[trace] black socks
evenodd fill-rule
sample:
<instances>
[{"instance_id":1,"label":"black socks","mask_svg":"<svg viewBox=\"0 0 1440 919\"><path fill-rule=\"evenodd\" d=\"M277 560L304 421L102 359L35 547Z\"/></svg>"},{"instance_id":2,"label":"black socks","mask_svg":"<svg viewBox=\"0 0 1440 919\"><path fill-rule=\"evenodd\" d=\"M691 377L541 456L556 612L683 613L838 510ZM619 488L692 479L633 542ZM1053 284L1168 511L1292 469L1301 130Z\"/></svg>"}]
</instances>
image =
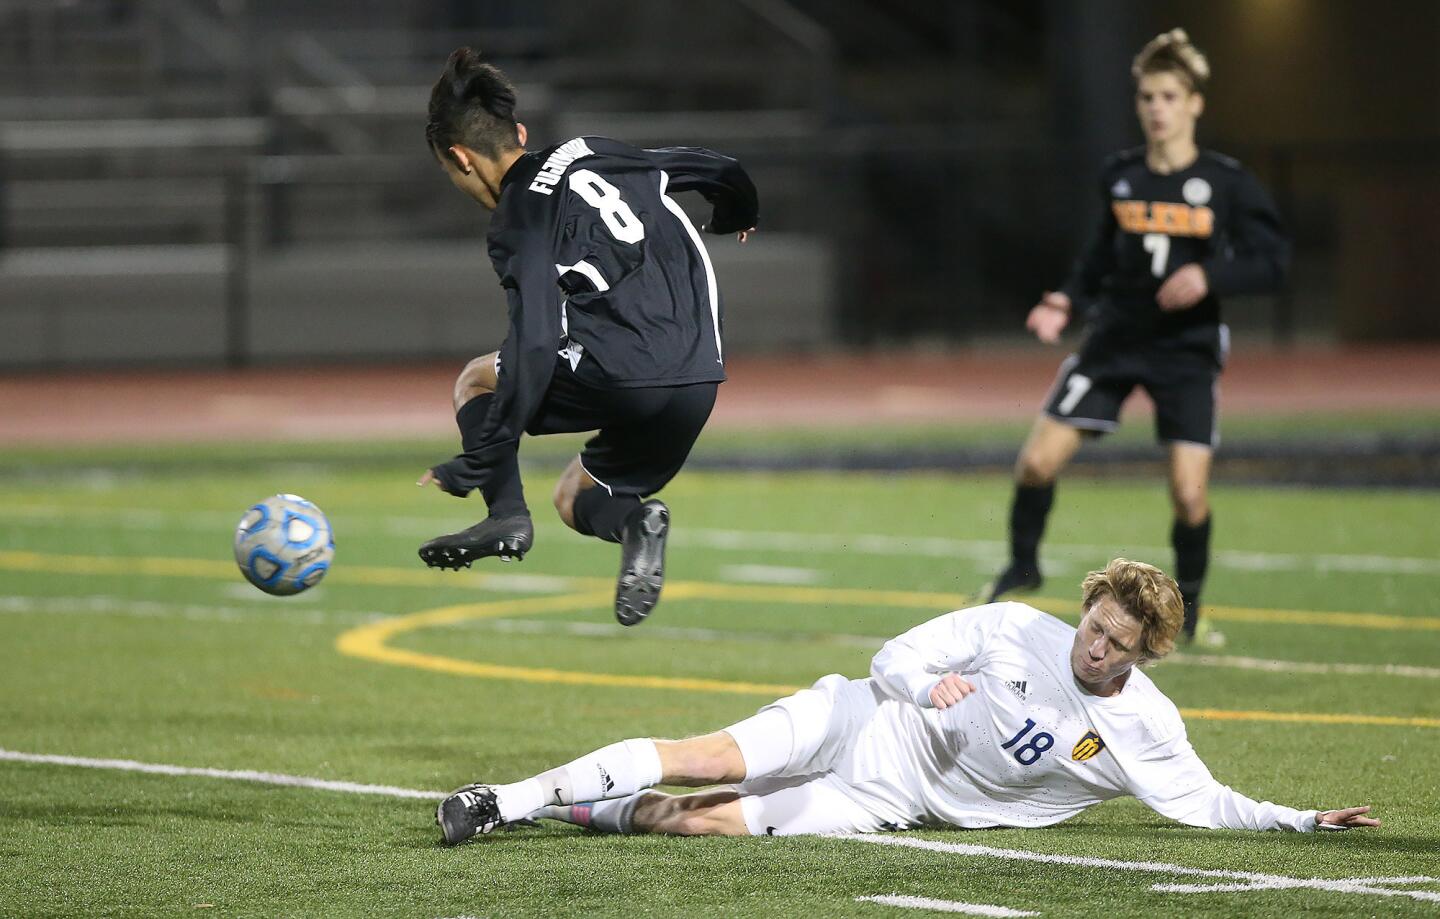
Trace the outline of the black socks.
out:
<instances>
[{"instance_id":1,"label":"black socks","mask_svg":"<svg viewBox=\"0 0 1440 919\"><path fill-rule=\"evenodd\" d=\"M492 517L529 515L525 501L516 452L511 450L493 463L487 463L487 473L480 477L479 487ZM457 412L456 420L461 436L462 451L467 454L481 446L479 438L495 398L494 393L483 393L467 401ZM471 483L462 481L462 485Z\"/></svg>"},{"instance_id":2,"label":"black socks","mask_svg":"<svg viewBox=\"0 0 1440 919\"><path fill-rule=\"evenodd\" d=\"M1177 519L1172 526L1171 540L1175 553L1175 576L1185 606L1184 633L1193 637L1198 621L1198 600L1207 571L1210 555L1210 539L1212 515L1198 525L1190 526Z\"/></svg>"},{"instance_id":3,"label":"black socks","mask_svg":"<svg viewBox=\"0 0 1440 919\"><path fill-rule=\"evenodd\" d=\"M1038 548L1054 498L1055 484L1051 483L1040 486L1017 485L1010 513L1011 562L1038 572Z\"/></svg>"},{"instance_id":4,"label":"black socks","mask_svg":"<svg viewBox=\"0 0 1440 919\"><path fill-rule=\"evenodd\" d=\"M573 518L577 532L611 542L618 543L622 541L624 524L629 514L642 504L641 499L634 495L611 496L603 487L592 487L579 492L573 504Z\"/></svg>"}]
</instances>

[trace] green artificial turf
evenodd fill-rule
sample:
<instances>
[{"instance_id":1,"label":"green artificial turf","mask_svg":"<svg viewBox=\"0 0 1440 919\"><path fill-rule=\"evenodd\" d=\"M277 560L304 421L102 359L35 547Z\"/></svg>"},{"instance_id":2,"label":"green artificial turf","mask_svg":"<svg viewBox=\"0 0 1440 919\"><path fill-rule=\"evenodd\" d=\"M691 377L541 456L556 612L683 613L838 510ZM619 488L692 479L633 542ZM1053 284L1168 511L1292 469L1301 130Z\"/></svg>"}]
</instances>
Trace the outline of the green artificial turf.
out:
<instances>
[{"instance_id":1,"label":"green artificial turf","mask_svg":"<svg viewBox=\"0 0 1440 919\"><path fill-rule=\"evenodd\" d=\"M110 454L10 454L0 485L0 750L280 773L442 792L469 780L512 781L624 736L679 736L724 726L770 700L766 693L558 684L436 672L340 654L336 638L373 620L459 605L599 592L600 597L543 613L516 611L402 632L389 646L457 660L606 674L801 686L833 670L859 676L883 640L975 593L1002 560L1009 487L1003 477L684 473L665 493L676 520L667 576L681 590L634 630L615 626L604 598L617 550L566 531L544 504L553 473L530 471L538 544L523 563L456 574L425 571L413 551L426 537L472 523L481 505L414 488L414 472L433 458L393 447L354 464L353 451L265 448L251 465L198 447L158 464ZM691 839L593 836L558 824L439 849L430 801L203 778L0 761L0 916L903 916L903 912L854 898L893 893L1008 907L1053 916L1435 915L1440 905L1399 897L1300 889L1173 893L1152 884L1218 883L1213 879L926 851L825 838ZM1422 719L1423 725L1189 719L1190 738L1218 778L1249 794L1305 808L1371 803L1385 823L1381 830L1317 836L1192 830L1172 824L1132 801L1111 802L1050 830L905 833L947 843L1306 878L1440 876L1440 526L1440 493L1326 490L1215 488L1216 558L1206 597L1229 641L1214 663L1162 663L1150 673L1181 708ZM1043 605L1070 616L1082 574L1120 553L1169 565L1164 482L1062 482L1046 545ZM306 495L327 511L337 534L336 566L319 589L286 600L262 596L229 567L232 527L252 501L280 490ZM1368 666L1345 674L1219 666L1234 659ZM1266 622L1263 610L1295 610L1304 622ZM1440 893L1439 882L1394 887Z\"/></svg>"}]
</instances>

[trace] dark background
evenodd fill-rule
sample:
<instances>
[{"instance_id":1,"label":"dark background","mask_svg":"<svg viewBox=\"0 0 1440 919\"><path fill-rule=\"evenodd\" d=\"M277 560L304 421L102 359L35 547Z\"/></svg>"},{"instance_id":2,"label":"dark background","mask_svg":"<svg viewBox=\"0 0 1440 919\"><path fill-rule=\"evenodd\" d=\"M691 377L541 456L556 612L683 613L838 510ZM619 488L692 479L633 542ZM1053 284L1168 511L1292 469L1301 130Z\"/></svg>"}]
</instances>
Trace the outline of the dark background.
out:
<instances>
[{"instance_id":1,"label":"dark background","mask_svg":"<svg viewBox=\"0 0 1440 919\"><path fill-rule=\"evenodd\" d=\"M435 358L494 348L504 321L481 241L486 214L450 189L422 142L426 96L450 49L466 43L485 51L515 79L536 147L595 132L642 145L697 143L740 156L762 189L763 231L744 251L721 239L712 245L726 295L731 353L910 347L982 347L1020 338L1024 314L1040 291L1060 281L1096 214L1094 172L1105 153L1138 143L1129 60L1152 35L1179 24L1209 56L1213 72L1199 142L1242 159L1272 191L1297 240L1292 282L1281 296L1232 300L1226 314L1241 341L1349 343L1440 338L1440 301L1431 271L1440 247L1440 3L1285 0L972 2L845 0L530 0L503 2L0 0L0 368Z\"/></svg>"}]
</instances>

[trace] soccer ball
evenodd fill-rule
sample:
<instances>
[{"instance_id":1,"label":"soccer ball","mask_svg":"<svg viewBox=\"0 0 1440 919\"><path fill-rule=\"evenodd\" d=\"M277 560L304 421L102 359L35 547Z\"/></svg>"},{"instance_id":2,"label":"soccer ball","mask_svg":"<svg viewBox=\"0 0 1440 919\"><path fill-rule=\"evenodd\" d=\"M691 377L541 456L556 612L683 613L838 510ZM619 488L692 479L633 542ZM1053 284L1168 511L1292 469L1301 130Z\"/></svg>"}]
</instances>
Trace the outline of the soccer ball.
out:
<instances>
[{"instance_id":1,"label":"soccer ball","mask_svg":"<svg viewBox=\"0 0 1440 919\"><path fill-rule=\"evenodd\" d=\"M262 591L276 595L292 595L312 587L324 577L334 556L333 532L327 518L316 505L296 495L282 494L264 499L246 511L237 528L234 541L235 560L245 578Z\"/></svg>"}]
</instances>

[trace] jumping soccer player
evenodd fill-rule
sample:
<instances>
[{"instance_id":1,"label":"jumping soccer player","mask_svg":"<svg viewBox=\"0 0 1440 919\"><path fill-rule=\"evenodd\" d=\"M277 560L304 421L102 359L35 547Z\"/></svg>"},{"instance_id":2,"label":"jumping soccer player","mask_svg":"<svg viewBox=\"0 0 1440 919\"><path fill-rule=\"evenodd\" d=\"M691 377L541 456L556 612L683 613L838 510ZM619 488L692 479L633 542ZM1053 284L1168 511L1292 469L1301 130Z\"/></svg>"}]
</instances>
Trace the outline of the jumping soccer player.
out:
<instances>
[{"instance_id":1,"label":"jumping soccer player","mask_svg":"<svg viewBox=\"0 0 1440 919\"><path fill-rule=\"evenodd\" d=\"M1137 112L1147 145L1113 155L1103 166L1099 186L1103 209L1099 227L1068 281L1031 308L1026 325L1044 344L1056 343L1079 303L1093 302L1087 336L1079 351L1066 359L1016 463L1016 486L1010 516L1011 561L989 589L991 602L1014 590L1038 588L1043 581L1037 553L1053 500L1056 479L1081 444L1082 438L1116 430L1121 404L1137 386L1143 387L1155 403L1157 437L1168 446L1176 576L1185 602L1185 640L1193 640L1199 621L1199 600L1210 558L1211 514L1207 493L1213 451L1218 443L1216 402L1217 382L1228 352L1228 329L1220 321L1220 296L1274 291L1283 281L1289 258L1289 245L1274 208L1258 182L1235 160L1197 147L1194 137L1210 66L1181 29L1175 29L1150 41L1133 61ZM1217 644L1224 638L1207 628L1207 642Z\"/></svg>"},{"instance_id":2,"label":"jumping soccer player","mask_svg":"<svg viewBox=\"0 0 1440 919\"><path fill-rule=\"evenodd\" d=\"M737 233L742 244L757 223L758 201L753 183L735 160L700 148L637 149L604 137L581 137L535 152L526 152L527 129L515 119L516 92L503 74L467 47L454 51L431 94L426 135L430 148L455 186L494 213L488 233L489 254L508 298L509 332L500 350L472 360L455 381L454 400L463 453L429 469L420 480L461 498L479 489L489 513L477 526L426 542L418 553L430 567L459 568L487 555L519 560L532 547L533 529L517 465L520 435L598 431L561 476L552 499L562 521L578 532L623 545L614 611L621 624L632 625L649 615L662 588L669 510L660 500L647 500L678 473L711 412L724 371L719 293L709 256L698 232L671 194L695 189L714 205L710 233Z\"/></svg>"},{"instance_id":3,"label":"jumping soccer player","mask_svg":"<svg viewBox=\"0 0 1440 919\"><path fill-rule=\"evenodd\" d=\"M1078 630L1030 606L1008 601L954 612L929 621L888 642L873 660L869 680L831 675L721 731L681 741L627 739L513 785L467 785L442 801L436 815L448 845L526 818L549 817L601 830L689 835L777 835L896 830L925 826L1032 827L1053 825L1107 799L1131 794L1161 814L1189 825L1214 828L1310 831L1379 825L1364 807L1305 812L1248 798L1215 781L1192 747L1177 709L1136 666L1171 652L1184 615L1177 584L1154 566L1118 558L1083 580L1083 614ZM675 796L647 790L652 785L704 786L737 782L733 787Z\"/></svg>"}]
</instances>

